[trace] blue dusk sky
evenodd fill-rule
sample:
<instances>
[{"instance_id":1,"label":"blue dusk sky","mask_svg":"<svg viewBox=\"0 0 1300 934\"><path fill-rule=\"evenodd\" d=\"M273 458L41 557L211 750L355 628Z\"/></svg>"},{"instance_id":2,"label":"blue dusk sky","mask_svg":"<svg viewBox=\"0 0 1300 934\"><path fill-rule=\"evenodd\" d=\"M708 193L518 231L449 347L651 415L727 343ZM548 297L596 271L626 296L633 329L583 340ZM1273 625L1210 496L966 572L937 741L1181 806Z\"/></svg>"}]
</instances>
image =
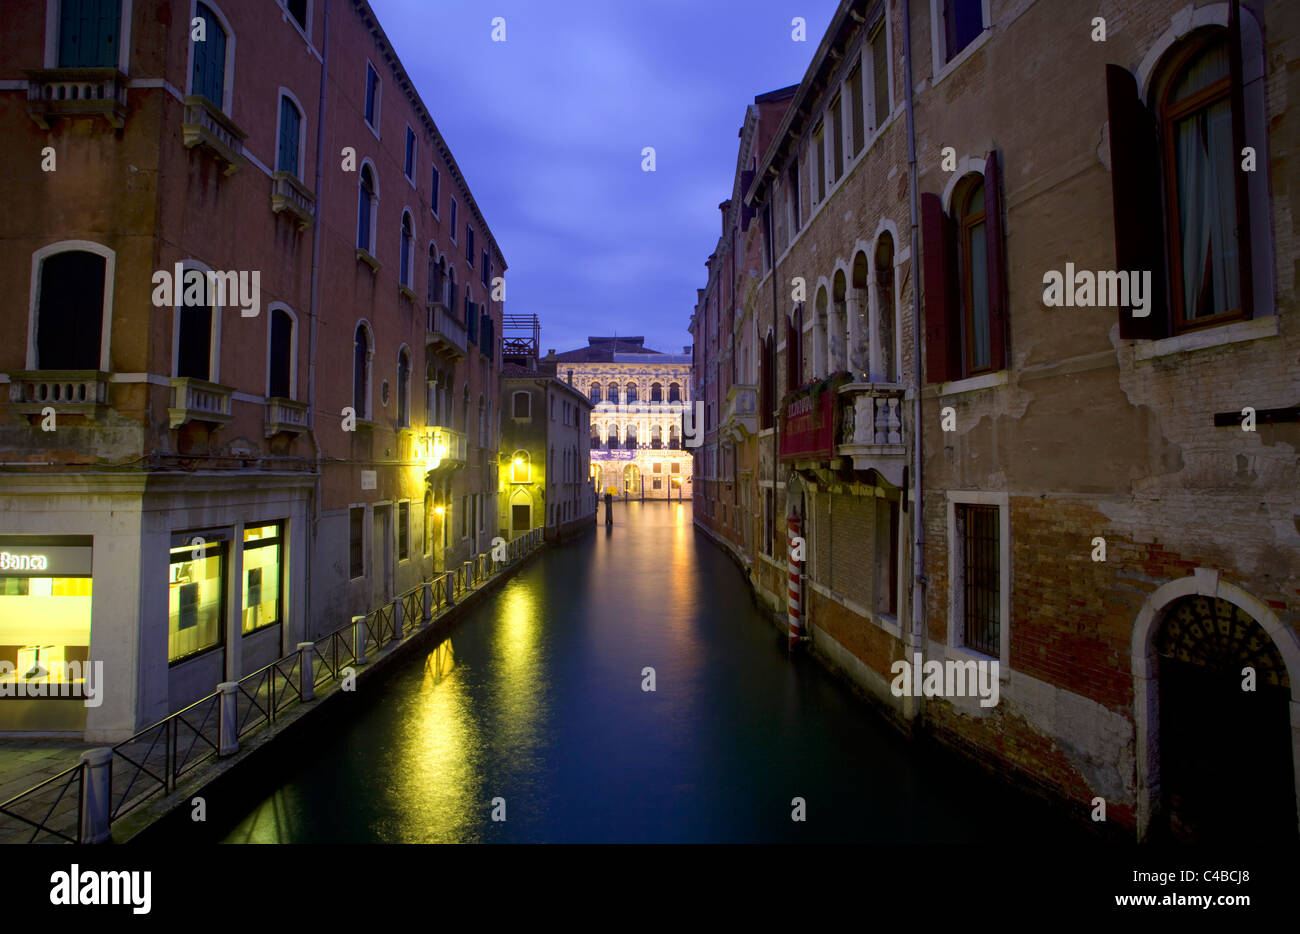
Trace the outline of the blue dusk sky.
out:
<instances>
[{"instance_id":1,"label":"blue dusk sky","mask_svg":"<svg viewBox=\"0 0 1300 934\"><path fill-rule=\"evenodd\" d=\"M588 3L557 0L371 0L372 7L443 134L508 262L506 312L540 316L543 352L585 346L587 335L645 335L647 347L677 353L690 342L689 319L720 231L718 204L730 196L745 109L756 96L800 81L838 4L833 0L615 0ZM506 19L506 42L493 42L491 20L498 15ZM656 148L656 172L642 172L642 148ZM791 21L805 18L807 41L793 41Z\"/></svg>"}]
</instances>

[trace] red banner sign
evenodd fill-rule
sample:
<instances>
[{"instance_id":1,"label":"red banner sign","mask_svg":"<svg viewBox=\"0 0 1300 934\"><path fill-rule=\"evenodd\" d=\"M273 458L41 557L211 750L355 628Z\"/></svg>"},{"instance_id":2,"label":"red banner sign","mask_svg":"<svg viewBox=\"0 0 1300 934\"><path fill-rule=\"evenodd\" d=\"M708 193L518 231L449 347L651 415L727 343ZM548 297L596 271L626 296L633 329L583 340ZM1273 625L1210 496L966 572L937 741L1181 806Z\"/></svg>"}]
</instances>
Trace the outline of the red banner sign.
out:
<instances>
[{"instance_id":1,"label":"red banner sign","mask_svg":"<svg viewBox=\"0 0 1300 934\"><path fill-rule=\"evenodd\" d=\"M782 413L780 444L780 457L783 461L828 459L833 456L836 434L837 394L833 387L828 387L818 393L815 400L811 389L802 393L788 403Z\"/></svg>"}]
</instances>

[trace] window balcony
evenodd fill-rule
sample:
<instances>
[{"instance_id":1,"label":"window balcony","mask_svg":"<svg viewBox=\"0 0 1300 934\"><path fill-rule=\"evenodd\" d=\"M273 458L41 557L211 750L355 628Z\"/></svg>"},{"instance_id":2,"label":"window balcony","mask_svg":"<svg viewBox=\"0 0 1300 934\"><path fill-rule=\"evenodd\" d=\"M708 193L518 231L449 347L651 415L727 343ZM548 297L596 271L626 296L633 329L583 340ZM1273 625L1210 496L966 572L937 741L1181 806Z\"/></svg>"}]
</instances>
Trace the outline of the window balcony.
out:
<instances>
[{"instance_id":1,"label":"window balcony","mask_svg":"<svg viewBox=\"0 0 1300 934\"><path fill-rule=\"evenodd\" d=\"M434 353L451 361L462 360L466 355L467 342L464 324L441 302L431 302L426 304L427 325L426 332L426 345L432 349Z\"/></svg>"},{"instance_id":2,"label":"window balcony","mask_svg":"<svg viewBox=\"0 0 1300 934\"><path fill-rule=\"evenodd\" d=\"M271 208L274 213L286 213L295 219L299 230L304 230L313 221L315 214L315 195L292 173L285 171L275 171L272 176L272 186Z\"/></svg>"},{"instance_id":3,"label":"window balcony","mask_svg":"<svg viewBox=\"0 0 1300 934\"><path fill-rule=\"evenodd\" d=\"M94 419L107 408L109 374L97 371L80 371L39 370L35 371L14 371L9 373L9 395L10 411L24 415L42 415L47 407L53 408L57 414L79 415Z\"/></svg>"},{"instance_id":4,"label":"window balcony","mask_svg":"<svg viewBox=\"0 0 1300 934\"><path fill-rule=\"evenodd\" d=\"M448 428L435 426L427 428L415 439L415 456L423 460L426 473L444 469L457 469L465 467L468 461L467 452L467 440L465 434Z\"/></svg>"},{"instance_id":5,"label":"window balcony","mask_svg":"<svg viewBox=\"0 0 1300 934\"><path fill-rule=\"evenodd\" d=\"M839 387L840 415L840 430L837 448L837 455L851 458L855 470L874 469L893 485L902 486L903 469L907 460L907 447L903 421L904 386L897 384L873 383L849 383Z\"/></svg>"},{"instance_id":6,"label":"window balcony","mask_svg":"<svg viewBox=\"0 0 1300 934\"><path fill-rule=\"evenodd\" d=\"M62 68L56 69L28 70L28 113L42 130L49 130L51 119L70 116L103 116L114 128L122 128L127 110L127 77L115 68Z\"/></svg>"},{"instance_id":7,"label":"window balcony","mask_svg":"<svg viewBox=\"0 0 1300 934\"><path fill-rule=\"evenodd\" d=\"M267 398L266 405L265 437L269 438L277 434L289 434L294 435L304 433L307 429L308 406L304 403L282 398Z\"/></svg>"},{"instance_id":8,"label":"window balcony","mask_svg":"<svg viewBox=\"0 0 1300 934\"><path fill-rule=\"evenodd\" d=\"M743 442L746 438L753 437L757 431L757 386L742 384L733 384L728 392L723 411L721 426L723 434L737 442Z\"/></svg>"},{"instance_id":9,"label":"window balcony","mask_svg":"<svg viewBox=\"0 0 1300 934\"><path fill-rule=\"evenodd\" d=\"M173 377L171 381L172 391L171 406L168 411L171 429L177 428L189 422L200 422L216 425L228 424L233 418L231 407L233 388L189 377Z\"/></svg>"},{"instance_id":10,"label":"window balcony","mask_svg":"<svg viewBox=\"0 0 1300 934\"><path fill-rule=\"evenodd\" d=\"M225 165L224 174L228 176L238 171L241 165L241 155L246 134L225 115L217 106L202 95L191 95L184 98L184 115L182 125L182 139L187 150L199 146L206 149Z\"/></svg>"}]
</instances>

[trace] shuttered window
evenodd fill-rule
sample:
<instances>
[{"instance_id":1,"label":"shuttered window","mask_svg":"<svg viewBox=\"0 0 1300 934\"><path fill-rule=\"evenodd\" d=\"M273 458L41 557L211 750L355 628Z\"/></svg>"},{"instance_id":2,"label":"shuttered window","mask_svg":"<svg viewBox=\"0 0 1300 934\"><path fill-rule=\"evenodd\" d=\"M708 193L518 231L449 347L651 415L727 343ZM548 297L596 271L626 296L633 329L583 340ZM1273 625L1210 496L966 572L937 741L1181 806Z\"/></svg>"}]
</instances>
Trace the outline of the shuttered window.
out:
<instances>
[{"instance_id":1,"label":"shuttered window","mask_svg":"<svg viewBox=\"0 0 1300 934\"><path fill-rule=\"evenodd\" d=\"M118 48L121 11L120 0L62 0L60 5L58 59L58 68L116 67L118 61Z\"/></svg>"},{"instance_id":2,"label":"shuttered window","mask_svg":"<svg viewBox=\"0 0 1300 934\"><path fill-rule=\"evenodd\" d=\"M296 176L300 175L299 151L301 115L296 106L287 96L280 96L280 118L279 141L276 166L277 170L289 172Z\"/></svg>"},{"instance_id":3,"label":"shuttered window","mask_svg":"<svg viewBox=\"0 0 1300 934\"><path fill-rule=\"evenodd\" d=\"M200 3L196 7L195 17L204 21L205 39L201 42L192 42L193 54L193 67L191 93L204 96L220 109L224 104L225 69L227 46L227 35L212 10L206 4Z\"/></svg>"},{"instance_id":4,"label":"shuttered window","mask_svg":"<svg viewBox=\"0 0 1300 934\"><path fill-rule=\"evenodd\" d=\"M270 367L268 385L269 397L292 398L291 376L292 364L292 320L288 313L278 308L271 311L270 356Z\"/></svg>"}]
</instances>

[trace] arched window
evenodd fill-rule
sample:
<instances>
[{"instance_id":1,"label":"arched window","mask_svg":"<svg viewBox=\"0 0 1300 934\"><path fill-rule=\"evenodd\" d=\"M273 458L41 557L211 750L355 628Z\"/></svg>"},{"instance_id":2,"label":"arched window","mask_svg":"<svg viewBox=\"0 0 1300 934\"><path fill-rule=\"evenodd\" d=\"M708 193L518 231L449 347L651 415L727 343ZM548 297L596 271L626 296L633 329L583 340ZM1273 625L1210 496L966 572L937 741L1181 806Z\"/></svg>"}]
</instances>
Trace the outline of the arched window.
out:
<instances>
[{"instance_id":1,"label":"arched window","mask_svg":"<svg viewBox=\"0 0 1300 934\"><path fill-rule=\"evenodd\" d=\"M1244 215L1238 214L1238 150L1234 147L1229 54L1226 31L1216 28L1198 42L1190 43L1175 56L1159 105L1166 193L1171 286L1174 330L1185 330L1244 317L1243 284L1250 281L1248 245L1239 241L1237 231Z\"/></svg>"},{"instance_id":2,"label":"arched window","mask_svg":"<svg viewBox=\"0 0 1300 934\"><path fill-rule=\"evenodd\" d=\"M289 312L282 308L273 308L270 312L270 322L267 396L271 398L291 399L295 398L294 375L294 321Z\"/></svg>"},{"instance_id":3,"label":"arched window","mask_svg":"<svg viewBox=\"0 0 1300 934\"><path fill-rule=\"evenodd\" d=\"M410 427L410 383L411 363L409 350L403 348L399 353L397 376L397 421L399 427Z\"/></svg>"},{"instance_id":4,"label":"arched window","mask_svg":"<svg viewBox=\"0 0 1300 934\"><path fill-rule=\"evenodd\" d=\"M680 384L677 382L670 382L668 389L668 402L680 402L682 401Z\"/></svg>"},{"instance_id":5,"label":"arched window","mask_svg":"<svg viewBox=\"0 0 1300 934\"><path fill-rule=\"evenodd\" d=\"M875 310L875 343L878 348L878 362L871 368L873 381L877 376L886 383L898 382L899 378L895 349L896 317L897 313L894 280L894 248L892 235L885 231L876 243L874 262L875 268L875 294L873 306Z\"/></svg>"},{"instance_id":6,"label":"arched window","mask_svg":"<svg viewBox=\"0 0 1300 934\"><path fill-rule=\"evenodd\" d=\"M601 444L598 426L593 423L590 427L589 449L594 450L599 449Z\"/></svg>"},{"instance_id":7,"label":"arched window","mask_svg":"<svg viewBox=\"0 0 1300 934\"><path fill-rule=\"evenodd\" d=\"M637 385L634 383L628 383L626 389L627 394L626 401L630 403L637 401Z\"/></svg>"},{"instance_id":8,"label":"arched window","mask_svg":"<svg viewBox=\"0 0 1300 934\"><path fill-rule=\"evenodd\" d=\"M638 433L636 423L629 423L626 428L626 447L629 449L635 449L638 445Z\"/></svg>"},{"instance_id":9,"label":"arched window","mask_svg":"<svg viewBox=\"0 0 1300 934\"><path fill-rule=\"evenodd\" d=\"M410 289L412 278L414 235L412 218L409 211L404 211L401 224L400 239L399 284Z\"/></svg>"},{"instance_id":10,"label":"arched window","mask_svg":"<svg viewBox=\"0 0 1300 934\"><path fill-rule=\"evenodd\" d=\"M428 259L428 266L427 301L431 303L441 301L445 287L444 282L445 262L438 258L436 248L432 242L429 246Z\"/></svg>"},{"instance_id":11,"label":"arched window","mask_svg":"<svg viewBox=\"0 0 1300 934\"><path fill-rule=\"evenodd\" d=\"M655 402L659 402L663 401L663 387L658 381L652 383L650 393L650 401Z\"/></svg>"},{"instance_id":12,"label":"arched window","mask_svg":"<svg viewBox=\"0 0 1300 934\"><path fill-rule=\"evenodd\" d=\"M29 362L32 369L108 370L108 363L104 345L106 334L105 321L110 307L115 256L113 251L95 244L77 242L77 246L56 244L34 253L36 291L32 298L33 358Z\"/></svg>"},{"instance_id":13,"label":"arched window","mask_svg":"<svg viewBox=\"0 0 1300 934\"><path fill-rule=\"evenodd\" d=\"M608 397L609 402L617 404L619 400L619 390L616 383L612 382L608 384Z\"/></svg>"},{"instance_id":14,"label":"arched window","mask_svg":"<svg viewBox=\"0 0 1300 934\"><path fill-rule=\"evenodd\" d=\"M660 424L654 424L650 430L650 446L654 449L658 449L662 448L662 430Z\"/></svg>"},{"instance_id":15,"label":"arched window","mask_svg":"<svg viewBox=\"0 0 1300 934\"><path fill-rule=\"evenodd\" d=\"M448 265L447 270L447 287L446 304L449 311L453 316L456 313L457 305L457 287L454 267Z\"/></svg>"},{"instance_id":16,"label":"arched window","mask_svg":"<svg viewBox=\"0 0 1300 934\"><path fill-rule=\"evenodd\" d=\"M204 40L192 42L192 66L190 94L205 96L218 110L223 110L226 102L225 94L227 83L226 77L228 34L213 9L201 1L195 8L195 19L202 21Z\"/></svg>"},{"instance_id":17,"label":"arched window","mask_svg":"<svg viewBox=\"0 0 1300 934\"><path fill-rule=\"evenodd\" d=\"M874 313L874 303L876 296L869 291L871 276L867 251L859 250L854 256L851 268L848 310L849 345L848 350L848 367L856 379L870 380L871 335L872 331L871 317Z\"/></svg>"},{"instance_id":18,"label":"arched window","mask_svg":"<svg viewBox=\"0 0 1300 934\"><path fill-rule=\"evenodd\" d=\"M931 257L923 266L924 279L926 346L925 368L927 382L942 382L1000 370L1006 366L1005 256L1002 244L998 154L993 150L978 168L949 183L949 213L945 213L940 196L928 193L922 196L923 256Z\"/></svg>"},{"instance_id":19,"label":"arched window","mask_svg":"<svg viewBox=\"0 0 1300 934\"><path fill-rule=\"evenodd\" d=\"M590 399L593 404L599 404L601 401L601 385L597 382L592 382L590 388Z\"/></svg>"},{"instance_id":20,"label":"arched window","mask_svg":"<svg viewBox=\"0 0 1300 934\"><path fill-rule=\"evenodd\" d=\"M848 366L847 352L849 345L848 318L847 313L847 280L843 269L836 271L832 279L831 302L829 310L827 342L828 374L847 370Z\"/></svg>"},{"instance_id":21,"label":"arched window","mask_svg":"<svg viewBox=\"0 0 1300 934\"><path fill-rule=\"evenodd\" d=\"M512 396L512 417L517 418L531 418L531 393L524 391L515 391Z\"/></svg>"},{"instance_id":22,"label":"arched window","mask_svg":"<svg viewBox=\"0 0 1300 934\"><path fill-rule=\"evenodd\" d=\"M183 275L184 287L176 289L176 325L175 376L215 382L216 368L214 333L219 326L219 310L216 306L212 283L202 269L186 268Z\"/></svg>"},{"instance_id":23,"label":"arched window","mask_svg":"<svg viewBox=\"0 0 1300 934\"><path fill-rule=\"evenodd\" d=\"M812 326L813 333L810 359L805 364L811 371L804 371L807 378L816 379L827 375L828 312L828 297L825 287L819 287L816 293Z\"/></svg>"},{"instance_id":24,"label":"arched window","mask_svg":"<svg viewBox=\"0 0 1300 934\"><path fill-rule=\"evenodd\" d=\"M681 448L680 427L677 423L672 423L669 427L669 448L676 450Z\"/></svg>"},{"instance_id":25,"label":"arched window","mask_svg":"<svg viewBox=\"0 0 1300 934\"><path fill-rule=\"evenodd\" d=\"M373 351L368 330L364 324L358 324L354 336L354 370L353 407L358 419L366 420L370 419L370 401L371 359Z\"/></svg>"},{"instance_id":26,"label":"arched window","mask_svg":"<svg viewBox=\"0 0 1300 934\"><path fill-rule=\"evenodd\" d=\"M276 165L276 169L300 178L301 168L300 151L302 115L296 104L287 95L281 94L280 99L280 111Z\"/></svg>"},{"instance_id":27,"label":"arched window","mask_svg":"<svg viewBox=\"0 0 1300 934\"><path fill-rule=\"evenodd\" d=\"M956 203L955 215L958 231L958 264L965 342L965 360L968 373L975 374L989 369L991 360L985 203L983 178L976 176L968 182Z\"/></svg>"},{"instance_id":28,"label":"arched window","mask_svg":"<svg viewBox=\"0 0 1300 934\"><path fill-rule=\"evenodd\" d=\"M368 163L363 163L360 174L359 187L357 248L374 255L374 226L377 214L377 187L374 171Z\"/></svg>"},{"instance_id":29,"label":"arched window","mask_svg":"<svg viewBox=\"0 0 1300 934\"><path fill-rule=\"evenodd\" d=\"M515 483L526 483L531 482L531 471L530 456L526 450L516 450L513 455L511 469L511 481Z\"/></svg>"}]
</instances>

